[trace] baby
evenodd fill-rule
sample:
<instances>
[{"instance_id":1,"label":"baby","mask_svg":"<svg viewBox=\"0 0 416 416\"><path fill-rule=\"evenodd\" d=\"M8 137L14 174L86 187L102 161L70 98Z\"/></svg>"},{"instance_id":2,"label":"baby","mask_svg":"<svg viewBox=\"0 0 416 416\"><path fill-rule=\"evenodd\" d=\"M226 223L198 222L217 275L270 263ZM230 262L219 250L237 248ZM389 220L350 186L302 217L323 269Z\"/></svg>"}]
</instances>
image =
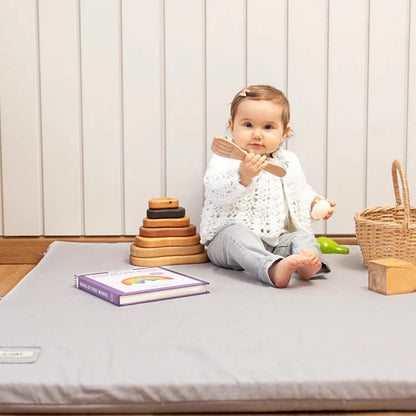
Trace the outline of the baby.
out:
<instances>
[{"instance_id":1,"label":"baby","mask_svg":"<svg viewBox=\"0 0 416 416\"><path fill-rule=\"evenodd\" d=\"M234 142L248 152L242 162L213 155L204 177L205 199L200 230L202 244L207 246L208 256L212 263L220 267L244 270L264 282L280 288L286 287L295 271L301 279L308 280L320 271L329 271L326 265L322 264L319 246L313 234L311 212L314 204L322 198L308 185L298 159L292 152L285 150L281 146L290 131L289 123L290 111L288 100L280 90L266 85L252 85L237 93L231 104L229 126ZM287 174L281 178L264 171L267 162L276 163L285 167ZM331 208L323 219L328 220L334 212L335 201L328 200Z\"/></svg>"}]
</instances>

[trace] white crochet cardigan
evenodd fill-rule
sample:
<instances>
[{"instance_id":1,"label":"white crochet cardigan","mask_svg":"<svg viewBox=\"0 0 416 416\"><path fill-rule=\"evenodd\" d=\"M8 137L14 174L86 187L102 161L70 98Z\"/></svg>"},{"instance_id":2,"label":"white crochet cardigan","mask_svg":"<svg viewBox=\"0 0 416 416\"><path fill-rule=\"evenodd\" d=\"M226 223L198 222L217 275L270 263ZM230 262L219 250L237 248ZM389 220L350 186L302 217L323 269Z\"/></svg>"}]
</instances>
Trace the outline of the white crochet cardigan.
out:
<instances>
[{"instance_id":1,"label":"white crochet cardigan","mask_svg":"<svg viewBox=\"0 0 416 416\"><path fill-rule=\"evenodd\" d=\"M254 178L249 186L245 187L239 183L239 171L240 161L213 155L204 177L205 193L205 201L202 213L200 228L201 244L208 244L221 229L228 225L236 223L242 223L252 230L264 241L272 246L276 246L280 236L284 231L287 224L287 213L290 212L291 223L294 230L302 230L312 233L311 204L316 194L307 183L298 158L294 153L280 148L273 155L273 159L268 159L286 167L287 173L282 179L264 171Z\"/></svg>"}]
</instances>

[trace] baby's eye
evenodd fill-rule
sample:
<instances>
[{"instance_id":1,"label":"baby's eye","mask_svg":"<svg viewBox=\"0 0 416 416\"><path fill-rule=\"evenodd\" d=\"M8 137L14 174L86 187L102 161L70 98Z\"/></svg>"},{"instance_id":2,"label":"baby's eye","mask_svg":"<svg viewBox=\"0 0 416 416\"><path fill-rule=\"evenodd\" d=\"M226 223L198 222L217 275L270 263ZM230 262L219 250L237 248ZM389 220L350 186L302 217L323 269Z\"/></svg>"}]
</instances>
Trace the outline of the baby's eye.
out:
<instances>
[{"instance_id":1,"label":"baby's eye","mask_svg":"<svg viewBox=\"0 0 416 416\"><path fill-rule=\"evenodd\" d=\"M244 125L244 127L251 128L253 126L251 122L245 122Z\"/></svg>"},{"instance_id":2,"label":"baby's eye","mask_svg":"<svg viewBox=\"0 0 416 416\"><path fill-rule=\"evenodd\" d=\"M266 125L265 128L266 130L270 130L274 127L271 125Z\"/></svg>"}]
</instances>

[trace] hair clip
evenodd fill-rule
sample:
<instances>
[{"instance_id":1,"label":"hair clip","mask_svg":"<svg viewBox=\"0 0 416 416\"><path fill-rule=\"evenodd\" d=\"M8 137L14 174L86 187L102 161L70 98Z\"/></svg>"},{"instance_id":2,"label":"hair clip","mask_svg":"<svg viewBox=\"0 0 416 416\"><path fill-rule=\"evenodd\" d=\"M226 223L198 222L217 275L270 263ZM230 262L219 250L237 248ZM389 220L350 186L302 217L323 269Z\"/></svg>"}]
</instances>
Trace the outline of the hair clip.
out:
<instances>
[{"instance_id":1,"label":"hair clip","mask_svg":"<svg viewBox=\"0 0 416 416\"><path fill-rule=\"evenodd\" d=\"M250 92L250 90L248 89L244 89L243 91L238 94L238 95L242 97L246 97L248 95L246 94Z\"/></svg>"}]
</instances>

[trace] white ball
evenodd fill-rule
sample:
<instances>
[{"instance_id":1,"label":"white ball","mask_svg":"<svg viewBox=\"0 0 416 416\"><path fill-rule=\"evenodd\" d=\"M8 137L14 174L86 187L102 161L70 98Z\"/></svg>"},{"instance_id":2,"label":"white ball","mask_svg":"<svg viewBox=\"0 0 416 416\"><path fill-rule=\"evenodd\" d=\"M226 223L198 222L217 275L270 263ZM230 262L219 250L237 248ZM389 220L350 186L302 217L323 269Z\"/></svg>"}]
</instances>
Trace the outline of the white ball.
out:
<instances>
[{"instance_id":1,"label":"white ball","mask_svg":"<svg viewBox=\"0 0 416 416\"><path fill-rule=\"evenodd\" d=\"M327 214L331 207L331 206L328 201L323 199L324 200L319 200L313 207L311 214L312 218L319 220L320 219L324 218Z\"/></svg>"}]
</instances>

